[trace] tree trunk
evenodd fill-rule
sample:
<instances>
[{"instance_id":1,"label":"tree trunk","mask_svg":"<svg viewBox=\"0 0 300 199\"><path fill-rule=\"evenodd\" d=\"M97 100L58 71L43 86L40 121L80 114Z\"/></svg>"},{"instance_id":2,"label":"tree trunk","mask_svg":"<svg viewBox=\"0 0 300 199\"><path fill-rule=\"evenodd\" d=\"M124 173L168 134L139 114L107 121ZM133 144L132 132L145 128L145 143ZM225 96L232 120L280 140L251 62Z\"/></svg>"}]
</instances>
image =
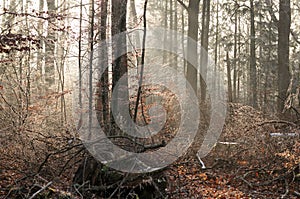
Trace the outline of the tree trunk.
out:
<instances>
[{"instance_id":1,"label":"tree trunk","mask_svg":"<svg viewBox=\"0 0 300 199\"><path fill-rule=\"evenodd\" d=\"M216 78L214 80L214 84L213 88L217 89L218 87L217 73L218 59L218 54L219 38L219 3L217 0L216 5L217 3L216 8L216 29L215 42L214 59L215 66L214 67L214 73Z\"/></svg>"},{"instance_id":2,"label":"tree trunk","mask_svg":"<svg viewBox=\"0 0 300 199\"><path fill-rule=\"evenodd\" d=\"M168 38L168 34L166 30L168 29L168 2L167 0L165 1L164 14L164 30L165 28L163 41L164 43L164 49L168 49L167 48L168 41L167 43ZM164 51L163 54L163 64L166 64L168 55L168 52Z\"/></svg>"},{"instance_id":3,"label":"tree trunk","mask_svg":"<svg viewBox=\"0 0 300 199\"><path fill-rule=\"evenodd\" d=\"M55 44L55 34L51 27L51 23L48 22L47 33L47 39L45 47L46 47L45 52L46 52L45 57L45 83L46 83L45 87L48 88L49 88L54 85L55 81L55 65L54 60L55 52L54 54ZM50 13L54 13L56 12L55 1L51 0L47 0L47 11ZM55 19L51 19L49 20L53 20Z\"/></svg>"},{"instance_id":4,"label":"tree trunk","mask_svg":"<svg viewBox=\"0 0 300 199\"><path fill-rule=\"evenodd\" d=\"M237 36L238 30L238 25L237 21L238 15L238 11L235 12L234 23L234 52L233 69L233 102L237 102L237 70L238 72L237 63L237 40L238 34Z\"/></svg>"},{"instance_id":5,"label":"tree trunk","mask_svg":"<svg viewBox=\"0 0 300 199\"><path fill-rule=\"evenodd\" d=\"M136 34L134 34L135 39L136 38L135 42L136 42L135 46L136 44L137 49L136 49L138 52L135 56L136 60L137 76L140 72L140 69L139 68L141 61L141 57L140 53L142 51L137 48L142 48L141 47L140 37L138 33ZM133 27L137 26L138 24L138 18L136 9L135 0L130 0L131 13L133 20Z\"/></svg>"},{"instance_id":6,"label":"tree trunk","mask_svg":"<svg viewBox=\"0 0 300 199\"><path fill-rule=\"evenodd\" d=\"M232 96L232 85L231 72L231 68L229 56L229 52L227 50L226 55L227 70L227 74L228 88L228 101L231 102L233 101Z\"/></svg>"},{"instance_id":7,"label":"tree trunk","mask_svg":"<svg viewBox=\"0 0 300 199\"><path fill-rule=\"evenodd\" d=\"M278 95L279 93L278 102L278 113L281 115L284 110L284 103L286 99L287 90L288 88L291 76L289 69L289 40L291 21L291 15L290 0L280 0L279 14L278 31L279 35L278 40Z\"/></svg>"},{"instance_id":8,"label":"tree trunk","mask_svg":"<svg viewBox=\"0 0 300 199\"><path fill-rule=\"evenodd\" d=\"M201 41L201 45L204 50L205 51L201 50L201 59L200 63L201 63L200 67L201 74L200 78L201 96L201 102L204 103L206 98L206 82L204 81L206 78L207 74L208 56L207 51L208 53L208 45L209 33L210 13L210 0L203 0L202 20L202 28Z\"/></svg>"},{"instance_id":9,"label":"tree trunk","mask_svg":"<svg viewBox=\"0 0 300 199\"><path fill-rule=\"evenodd\" d=\"M256 66L256 57L255 46L256 48L255 39L256 41L255 34L255 14L253 0L250 0L250 6L251 24L251 28L250 26L251 31L250 35L251 39L250 46L250 104L255 108L257 108L257 82L256 71L257 73Z\"/></svg>"},{"instance_id":10,"label":"tree trunk","mask_svg":"<svg viewBox=\"0 0 300 199\"><path fill-rule=\"evenodd\" d=\"M184 36L185 33L185 23L184 10L186 9L182 8L181 13L181 22L182 20L181 32ZM186 53L185 49L186 45L185 47L185 41L183 36L181 42L182 47L182 51L183 57L186 57ZM184 69L182 70L184 70L184 74L187 75L187 63L188 62L184 61L184 66L183 64Z\"/></svg>"},{"instance_id":11,"label":"tree trunk","mask_svg":"<svg viewBox=\"0 0 300 199\"><path fill-rule=\"evenodd\" d=\"M127 54L118 57L116 56L122 54L119 52L126 52L126 36L127 35L123 34L117 38L113 44L112 49L113 58L112 71L112 80L113 90L115 93L115 99L112 100L112 106L115 110L119 110L119 106L118 99L122 99L123 103L128 103L123 100L129 100L128 85L128 77L125 77L125 85L121 85L122 89L115 89L116 84L123 75L127 74L128 69L127 66ZM127 4L127 0L115 0L112 4L112 23L111 32L112 38L120 33L127 31L126 30L126 24ZM114 128L115 124L114 119L111 113L111 125L113 126L112 130L117 130ZM110 132L114 134L116 132Z\"/></svg>"},{"instance_id":12,"label":"tree trunk","mask_svg":"<svg viewBox=\"0 0 300 199\"><path fill-rule=\"evenodd\" d=\"M110 122L109 101L109 89L108 64L108 47L106 41L107 19L107 10L108 0L101 0L100 5L101 9L100 20L100 32L98 40L99 38L101 44L105 43L106 44L99 49L98 49L100 66L100 71L103 72L99 78L98 86L97 91L97 100L96 104L97 116L98 121L105 132L109 132Z\"/></svg>"},{"instance_id":13,"label":"tree trunk","mask_svg":"<svg viewBox=\"0 0 300 199\"><path fill-rule=\"evenodd\" d=\"M187 51L187 60L190 60L194 62L192 63L198 63L197 58L197 43L195 43L195 41L197 42L198 40L198 26L199 20L198 22L199 6L200 0L191 0L189 1L188 12L188 36L189 38L187 46L188 50ZM198 75L197 69L197 65L194 67L189 61L187 64L187 79L196 94L197 94L197 73ZM193 43L192 41L193 39L194 41Z\"/></svg>"},{"instance_id":14,"label":"tree trunk","mask_svg":"<svg viewBox=\"0 0 300 199\"><path fill-rule=\"evenodd\" d=\"M174 15L174 32L175 30L174 37L174 41L173 39L174 47L174 52L175 50L174 59L174 63L173 63L175 70L178 70L178 45L177 47L178 41L177 42L178 38L177 32L178 30L178 11L177 13L178 8L178 4L176 0L175 0L174 5L175 14Z\"/></svg>"},{"instance_id":15,"label":"tree trunk","mask_svg":"<svg viewBox=\"0 0 300 199\"><path fill-rule=\"evenodd\" d=\"M271 30L272 30L271 26L271 22L269 25L268 40L268 50L267 63L268 63L264 68L265 76L264 89L264 93L263 102L264 106L263 106L264 111L267 111L268 101L268 93L267 95L269 82L270 81L269 78L270 71L269 70L270 66L269 66L271 63L271 47L272 43L271 38L272 34Z\"/></svg>"},{"instance_id":16,"label":"tree trunk","mask_svg":"<svg viewBox=\"0 0 300 199\"><path fill-rule=\"evenodd\" d=\"M88 75L89 91L88 89L89 95L89 117L88 115L89 122L89 126L88 124L89 130L89 134L91 137L92 130L91 132L93 120L92 112L93 114L93 106L94 104L93 97L92 97L94 93L93 92L93 73L94 69L93 65L94 53L94 31L95 13L95 9L94 0L90 0L90 6L91 4L89 15L90 13L89 19L90 17L89 26L90 24L89 37L89 60Z\"/></svg>"},{"instance_id":17,"label":"tree trunk","mask_svg":"<svg viewBox=\"0 0 300 199\"><path fill-rule=\"evenodd\" d=\"M173 8L173 0L169 0L170 4L170 9L169 13L170 17L170 30L174 30L174 24L173 11L174 13ZM169 49L172 50L173 48L173 32L170 32L169 34L170 38L169 43ZM169 59L169 63L168 63L172 68L173 66L173 53L169 52L168 54L169 56L168 61Z\"/></svg>"},{"instance_id":18,"label":"tree trunk","mask_svg":"<svg viewBox=\"0 0 300 199\"><path fill-rule=\"evenodd\" d=\"M37 67L40 74L40 77L37 82L37 87L40 95L43 95L45 91L45 68L46 62L45 64L46 48L46 43L45 39L41 39L41 47L38 51L37 56ZM40 21L38 24L38 29L39 33L37 33L41 36L44 35L46 21ZM44 0L40 0L39 8L39 12L41 13L44 12Z\"/></svg>"},{"instance_id":19,"label":"tree trunk","mask_svg":"<svg viewBox=\"0 0 300 199\"><path fill-rule=\"evenodd\" d=\"M240 92L241 76L241 62L239 59L238 63L237 78L237 87L236 102L239 102L240 100ZM238 54L241 55L241 26L240 22L241 22L240 18L238 18L238 33L239 31L238 38Z\"/></svg>"},{"instance_id":20,"label":"tree trunk","mask_svg":"<svg viewBox=\"0 0 300 199\"><path fill-rule=\"evenodd\" d=\"M80 9L79 26L79 31L78 48L78 80L79 88L78 89L79 107L81 111L83 107L82 98L82 53L81 55L82 49L82 30L83 12L82 14L83 8L83 4L82 6L83 0L80 0ZM79 129L80 123L81 123L83 118L82 117L82 112L80 111L79 121L77 125L77 129Z\"/></svg>"}]
</instances>

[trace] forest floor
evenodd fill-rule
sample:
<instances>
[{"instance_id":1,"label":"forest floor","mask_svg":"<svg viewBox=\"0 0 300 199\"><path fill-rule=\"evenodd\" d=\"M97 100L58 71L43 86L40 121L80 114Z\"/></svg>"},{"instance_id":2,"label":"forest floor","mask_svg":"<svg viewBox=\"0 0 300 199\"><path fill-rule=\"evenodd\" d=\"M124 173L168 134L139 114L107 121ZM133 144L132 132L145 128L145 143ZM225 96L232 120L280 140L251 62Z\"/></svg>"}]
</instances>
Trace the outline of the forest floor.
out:
<instances>
[{"instance_id":1,"label":"forest floor","mask_svg":"<svg viewBox=\"0 0 300 199\"><path fill-rule=\"evenodd\" d=\"M180 199L185 198L220 198L224 199L231 198L300 198L300 142L299 138L300 128L299 124L267 117L261 112L257 111L250 107L237 104L231 104L224 130L219 141L207 157L201 159L207 168L203 168L196 156L187 156L180 159L176 162L163 170L166 182L166 186L162 194L168 198ZM17 135L1 134L0 139L0 198L101 198L96 194L86 197L77 190L71 187L72 179L82 157L82 149L77 149L78 142L71 143L70 139L62 136L54 138L48 137L43 139L43 146L37 145L24 138L16 140ZM55 147L50 144L52 138L56 141ZM69 133L67 129L62 129L67 134ZM68 147L62 144L67 141ZM155 183L149 181L146 183Z\"/></svg>"},{"instance_id":2,"label":"forest floor","mask_svg":"<svg viewBox=\"0 0 300 199\"><path fill-rule=\"evenodd\" d=\"M289 122L266 117L262 112L257 111L251 107L237 104L231 104L225 128L218 143L208 156L202 159L207 168L203 169L197 157L188 159L172 166L168 172L169 180L169 186L168 190L170 198L272 198L300 198L300 181L299 168L300 158L299 125Z\"/></svg>"}]
</instances>

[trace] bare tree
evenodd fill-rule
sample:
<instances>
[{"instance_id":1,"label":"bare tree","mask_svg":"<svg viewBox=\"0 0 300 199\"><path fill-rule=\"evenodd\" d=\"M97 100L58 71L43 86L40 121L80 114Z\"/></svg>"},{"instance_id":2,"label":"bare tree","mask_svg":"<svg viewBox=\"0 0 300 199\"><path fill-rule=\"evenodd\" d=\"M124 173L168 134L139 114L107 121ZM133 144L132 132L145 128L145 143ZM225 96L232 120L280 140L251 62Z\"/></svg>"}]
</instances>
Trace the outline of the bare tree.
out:
<instances>
[{"instance_id":1,"label":"bare tree","mask_svg":"<svg viewBox=\"0 0 300 199\"><path fill-rule=\"evenodd\" d=\"M226 57L227 73L227 79L228 83L227 81L228 87L228 100L229 102L233 102L233 94L232 85L231 70L231 65L229 55L229 51L226 52Z\"/></svg>"},{"instance_id":2,"label":"bare tree","mask_svg":"<svg viewBox=\"0 0 300 199\"><path fill-rule=\"evenodd\" d=\"M250 29L250 35L251 39L250 46L250 104L255 108L257 108L257 77L256 72L257 74L256 63L256 50L255 39L256 41L255 34L255 10L253 0L250 0L250 24L251 22Z\"/></svg>"},{"instance_id":3,"label":"bare tree","mask_svg":"<svg viewBox=\"0 0 300 199\"><path fill-rule=\"evenodd\" d=\"M55 52L55 33L52 24L55 20L54 18L47 21L47 30L46 35L47 35L45 43L45 69L45 81L46 85L45 85L47 89L54 85L55 81L55 65L54 60ZM55 14L56 12L56 10L55 1L51 0L46 0L46 4L48 13Z\"/></svg>"},{"instance_id":4,"label":"bare tree","mask_svg":"<svg viewBox=\"0 0 300 199\"><path fill-rule=\"evenodd\" d=\"M191 60L194 63L198 63L197 58L198 49L197 45L199 28L198 24L199 22L198 18L199 12L199 8L200 0L190 0L189 3L188 7L181 1L177 1L188 10L188 36L189 38L187 46L187 60ZM193 63L188 62L187 65L187 78L194 91L197 93L197 73L198 75L197 69L191 64Z\"/></svg>"},{"instance_id":5,"label":"bare tree","mask_svg":"<svg viewBox=\"0 0 300 199\"><path fill-rule=\"evenodd\" d=\"M279 95L278 100L278 113L282 113L284 109L284 103L287 96L286 96L291 76L289 69L289 40L291 21L291 15L290 0L280 0L279 12L278 31L279 36L278 37L278 91Z\"/></svg>"},{"instance_id":6,"label":"bare tree","mask_svg":"<svg viewBox=\"0 0 300 199\"><path fill-rule=\"evenodd\" d=\"M202 15L202 23L201 42L201 47L206 51L201 51L201 59L200 63L201 63L200 67L201 75L200 79L201 93L201 102L204 103L206 98L206 82L203 81L205 80L207 75L208 55L207 53L208 49L209 34L210 14L210 0L203 0Z\"/></svg>"}]
</instances>

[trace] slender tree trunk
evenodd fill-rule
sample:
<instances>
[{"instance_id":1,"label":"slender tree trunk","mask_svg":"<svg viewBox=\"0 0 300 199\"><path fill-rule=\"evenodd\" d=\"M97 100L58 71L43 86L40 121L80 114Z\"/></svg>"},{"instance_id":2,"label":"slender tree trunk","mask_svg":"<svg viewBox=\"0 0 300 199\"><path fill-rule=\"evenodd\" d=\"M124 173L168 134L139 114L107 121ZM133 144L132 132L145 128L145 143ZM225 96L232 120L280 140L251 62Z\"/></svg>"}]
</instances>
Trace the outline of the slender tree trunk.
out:
<instances>
[{"instance_id":1,"label":"slender tree trunk","mask_svg":"<svg viewBox=\"0 0 300 199\"><path fill-rule=\"evenodd\" d=\"M112 105L114 108L114 110L119 110L118 99L127 100L129 99L128 86L128 79L127 74L125 79L125 85L122 85L123 88L115 89L115 87L120 78L128 72L127 64L127 54L118 57L115 55L120 55L120 52L126 52L126 35L122 34L121 36L118 36L118 40L113 43L112 50L113 55L112 76L112 83L116 98L112 100ZM127 0L115 0L112 4L112 26L111 33L112 37L118 34L126 31L126 22L127 4ZM113 126L115 122L111 113L111 122ZM124 101L123 103L128 103Z\"/></svg>"},{"instance_id":2,"label":"slender tree trunk","mask_svg":"<svg viewBox=\"0 0 300 199\"><path fill-rule=\"evenodd\" d=\"M245 86L247 88L245 89L244 90L244 103L250 105L251 105L251 93L252 95L251 88L250 77L251 75L250 58L246 60L247 66L247 73L243 73L244 78L243 78L245 82L247 82ZM250 54L250 45L245 45L245 53L246 55ZM245 29L245 27L247 28L247 32L250 36L251 34L251 28L250 28L247 23L247 26L243 26Z\"/></svg>"},{"instance_id":3,"label":"slender tree trunk","mask_svg":"<svg viewBox=\"0 0 300 199\"><path fill-rule=\"evenodd\" d=\"M216 76L215 80L214 78L214 84L213 88L217 89L217 82L218 80L216 79L217 77L218 78L217 75L218 58L218 54L219 38L219 3L217 0L216 5L217 3L216 8L216 28L215 43L214 60L215 65L214 70L215 78Z\"/></svg>"},{"instance_id":4,"label":"slender tree trunk","mask_svg":"<svg viewBox=\"0 0 300 199\"><path fill-rule=\"evenodd\" d=\"M187 54L187 59L193 61L193 63L197 63L197 43L195 43L195 41L197 42L198 40L198 26L199 20L198 22L199 6L200 0L191 0L189 1L188 12L188 36L190 39L188 40L187 49L188 47ZM187 64L187 77L188 81L196 94L197 94L197 75L198 73L196 68L197 64L194 68L193 66L189 61ZM193 39L194 41L193 43L192 41Z\"/></svg>"},{"instance_id":5,"label":"slender tree trunk","mask_svg":"<svg viewBox=\"0 0 300 199\"><path fill-rule=\"evenodd\" d=\"M37 88L39 92L39 94L44 94L45 90L45 67L46 63L45 62L46 48L45 39L41 39L41 49L38 50L37 59L37 67L39 72L40 77L37 82ZM46 25L45 26L46 21L42 21L38 23L38 29L39 33L38 33L40 37L42 37L44 33ZM42 13L44 10L44 0L40 0L39 8L39 12Z\"/></svg>"},{"instance_id":6,"label":"slender tree trunk","mask_svg":"<svg viewBox=\"0 0 300 199\"><path fill-rule=\"evenodd\" d=\"M80 9L79 26L79 31L78 48L78 71L79 77L78 75L79 89L78 96L79 100L80 116L79 121L77 126L78 130L80 127L80 123L82 123L82 111L81 111L83 107L82 100L82 53L81 55L82 49L82 19L83 15L82 10L83 12L83 6L82 4L83 0L80 0Z\"/></svg>"},{"instance_id":7,"label":"slender tree trunk","mask_svg":"<svg viewBox=\"0 0 300 199\"><path fill-rule=\"evenodd\" d=\"M168 29L168 1L166 0L165 2L164 15L165 13L164 18L164 30L165 28L163 39L164 45L164 49L167 49L167 45L168 41L167 43L168 38L168 34L166 30ZM165 64L167 62L168 52L164 51L163 54L163 64Z\"/></svg>"},{"instance_id":8,"label":"slender tree trunk","mask_svg":"<svg viewBox=\"0 0 300 199\"><path fill-rule=\"evenodd\" d=\"M133 26L137 26L138 24L138 18L136 9L135 0L130 0L131 13L133 20L133 24L134 22ZM136 63L137 73L138 75L140 71L139 68L141 62L141 58L140 53L141 55L140 51L142 50L136 49L139 52L135 55L136 57ZM136 37L135 43L136 41L136 46L139 48L141 48L141 45L140 38L139 34L134 34L135 39Z\"/></svg>"},{"instance_id":9,"label":"slender tree trunk","mask_svg":"<svg viewBox=\"0 0 300 199\"><path fill-rule=\"evenodd\" d=\"M237 78L237 95L236 102L239 102L240 100L240 91L241 77L241 73L240 75L241 69L241 62L239 59L238 63ZM239 17L238 19L238 33L239 31L238 40L238 54L241 55L241 26L240 21L241 21Z\"/></svg>"},{"instance_id":10,"label":"slender tree trunk","mask_svg":"<svg viewBox=\"0 0 300 199\"><path fill-rule=\"evenodd\" d=\"M279 35L278 40L278 91L279 95L278 100L278 113L280 114L283 112L284 108L284 103L286 99L287 90L290 82L291 75L289 69L289 40L291 21L291 15L290 0L280 0L279 15L278 31Z\"/></svg>"},{"instance_id":11,"label":"slender tree trunk","mask_svg":"<svg viewBox=\"0 0 300 199\"><path fill-rule=\"evenodd\" d=\"M185 23L184 10L186 9L182 8L181 13L181 19L182 23L181 30L181 34L184 35L185 33ZM182 51L184 58L186 55L185 47L186 49L184 38L183 36L181 42L182 47ZM183 65L184 69L184 74L187 75L187 63L185 60Z\"/></svg>"},{"instance_id":12,"label":"slender tree trunk","mask_svg":"<svg viewBox=\"0 0 300 199\"><path fill-rule=\"evenodd\" d=\"M108 64L108 45L106 41L107 19L107 6L108 0L101 0L100 3L100 19L99 17L100 25L99 29L100 33L98 39L99 40L99 44L101 44L98 49L99 65L100 74L97 86L97 98L96 105L97 115L97 119L104 131L107 132L109 131L110 123L109 118L110 120L109 105L109 87Z\"/></svg>"},{"instance_id":13,"label":"slender tree trunk","mask_svg":"<svg viewBox=\"0 0 300 199\"><path fill-rule=\"evenodd\" d=\"M234 52L233 69L233 102L237 102L237 69L238 71L237 64L237 42L238 26L237 21L238 15L238 11L236 10L234 18Z\"/></svg>"},{"instance_id":14,"label":"slender tree trunk","mask_svg":"<svg viewBox=\"0 0 300 199\"><path fill-rule=\"evenodd\" d=\"M251 24L251 28L250 26L251 31L250 35L251 39L250 48L250 104L255 108L257 108L257 77L256 72L257 74L256 65L256 54L255 50L256 46L255 37L255 16L254 5L253 0L250 0L250 6Z\"/></svg>"},{"instance_id":15,"label":"slender tree trunk","mask_svg":"<svg viewBox=\"0 0 300 199\"><path fill-rule=\"evenodd\" d=\"M200 82L201 90L201 101L202 103L205 102L206 96L206 82L203 81L206 79L207 74L208 56L207 51L208 53L208 46L209 34L210 14L210 0L203 0L202 26L201 43L202 48L207 52L201 51L201 66L200 64L201 70L200 68L201 74Z\"/></svg>"},{"instance_id":16,"label":"slender tree trunk","mask_svg":"<svg viewBox=\"0 0 300 199\"><path fill-rule=\"evenodd\" d=\"M54 53L56 58L54 60L58 77L57 86L58 87L57 91L63 93L65 88L65 64L66 52L68 52L68 46L66 40L66 33L62 31L57 31L55 35L56 39L55 45L55 49ZM66 122L67 118L66 108L65 103L65 98L63 94L60 98L59 107L60 105L60 111L61 123L62 125ZM67 9L67 3L64 3L62 6L57 9L58 14L59 13L64 14ZM67 23L67 21L61 20L56 20L56 24L63 26Z\"/></svg>"},{"instance_id":17,"label":"slender tree trunk","mask_svg":"<svg viewBox=\"0 0 300 199\"><path fill-rule=\"evenodd\" d=\"M114 36L122 32L126 32L126 20L127 0L115 0L112 4L112 31L111 29L112 36ZM113 64L113 87L114 87L118 80L126 73L127 73L127 56L123 56L119 57L113 57L115 58ZM116 41L116 46L113 46L118 48L113 48L113 54L114 56L120 52L124 51L124 48L126 48L126 37L124 34L122 38L121 36L117 42Z\"/></svg>"},{"instance_id":18,"label":"slender tree trunk","mask_svg":"<svg viewBox=\"0 0 300 199\"><path fill-rule=\"evenodd\" d=\"M49 88L54 85L55 81L55 64L54 60L55 54L55 34L51 27L51 23L48 22L47 33L47 38L46 47L45 52L46 50L45 59L45 83L46 83L45 87L48 88ZM47 11L50 13L56 13L55 1L51 0L47 0ZM49 19L53 21L55 19Z\"/></svg>"},{"instance_id":19,"label":"slender tree trunk","mask_svg":"<svg viewBox=\"0 0 300 199\"><path fill-rule=\"evenodd\" d=\"M227 74L228 88L228 101L231 102L233 101L232 92L232 85L231 72L231 68L229 56L229 52L227 50L226 55L227 70Z\"/></svg>"},{"instance_id":20,"label":"slender tree trunk","mask_svg":"<svg viewBox=\"0 0 300 199\"><path fill-rule=\"evenodd\" d=\"M89 11L90 16L89 25L90 25L89 44L89 61L88 76L89 90L88 88L89 96L89 114L88 118L89 124L89 134L91 137L91 132L93 120L93 115L92 117L93 109L93 75L94 67L93 69L94 50L94 32L95 14L95 4L94 0L90 0L90 13Z\"/></svg>"},{"instance_id":21,"label":"slender tree trunk","mask_svg":"<svg viewBox=\"0 0 300 199\"><path fill-rule=\"evenodd\" d=\"M174 29L175 33L174 34L174 41L173 39L174 47L174 51L176 52L174 56L175 56L174 58L174 62L173 64L176 71L178 67L178 58L177 54L178 48L178 37L177 33L178 29L178 11L177 13L178 8L178 4L176 0L175 0L174 5Z\"/></svg>"},{"instance_id":22,"label":"slender tree trunk","mask_svg":"<svg viewBox=\"0 0 300 199\"><path fill-rule=\"evenodd\" d=\"M174 30L174 24L173 11L174 13L173 8L173 0L169 0L170 6L169 14L170 18L170 30ZM173 34L174 33L170 32L169 49L172 50L173 50ZM168 53L169 56L168 61L169 59L169 64L172 68L173 66L173 62L174 56L173 58L173 53L168 52L170 53Z\"/></svg>"},{"instance_id":23,"label":"slender tree trunk","mask_svg":"<svg viewBox=\"0 0 300 199\"><path fill-rule=\"evenodd\" d=\"M260 108L264 106L263 101L263 95L264 97L262 90L263 92L263 80L262 82L265 72L265 67L264 65L265 61L265 57L263 55L263 47L264 49L263 45L259 45L259 63L261 70L262 71L258 73L257 82L258 82L257 86L258 96L258 101L257 103ZM263 28L262 25L262 13L260 12L258 13L259 17L259 27L258 25L260 37L263 38L262 35Z\"/></svg>"},{"instance_id":24,"label":"slender tree trunk","mask_svg":"<svg viewBox=\"0 0 300 199\"><path fill-rule=\"evenodd\" d=\"M108 132L110 125L109 126L110 122L109 101L109 85L108 64L108 52L107 45L105 45L102 49L100 49L101 53L100 57L101 61L101 66L104 70L105 69L101 77L100 81L102 92L101 97L102 95L103 121L103 125L105 132ZM100 38L101 42L106 41L107 21L107 10L108 0L101 0L101 13L100 18L101 16L100 23Z\"/></svg>"},{"instance_id":25,"label":"slender tree trunk","mask_svg":"<svg viewBox=\"0 0 300 199\"><path fill-rule=\"evenodd\" d=\"M268 53L267 62L268 64L264 67L265 71L265 75L264 90L264 106L263 106L265 111L267 111L268 101L268 93L269 85L272 85L269 83L270 79L269 78L271 61L272 45L272 25L273 24L269 23L268 41Z\"/></svg>"}]
</instances>

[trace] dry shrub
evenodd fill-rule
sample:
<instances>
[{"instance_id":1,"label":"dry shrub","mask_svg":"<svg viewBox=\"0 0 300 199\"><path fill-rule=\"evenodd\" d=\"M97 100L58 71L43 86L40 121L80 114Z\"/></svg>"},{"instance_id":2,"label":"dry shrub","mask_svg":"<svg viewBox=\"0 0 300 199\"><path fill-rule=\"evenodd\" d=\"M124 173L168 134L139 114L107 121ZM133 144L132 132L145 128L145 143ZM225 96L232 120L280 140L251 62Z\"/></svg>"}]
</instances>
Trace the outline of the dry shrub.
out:
<instances>
[{"instance_id":1,"label":"dry shrub","mask_svg":"<svg viewBox=\"0 0 300 199\"><path fill-rule=\"evenodd\" d=\"M1 145L0 150L0 171L3 173L4 179L1 179L1 189L4 190L2 194L6 195L10 193L8 198L17 196L28 197L37 188L36 184L42 185L48 182L53 181L52 187L59 186L60 188L69 186L73 172L76 167L76 162L80 159L79 155L80 147L74 147L79 143L76 139L74 128L70 125L62 122L61 117L61 112L57 105L57 103L60 99L55 92L42 98L38 98L26 109L20 110L16 113L12 113L12 109L7 106L3 106L5 110L0 115L3 119L0 124L5 128L1 133L0 140ZM21 122L19 116L24 116L25 119ZM16 190L12 192L8 191Z\"/></svg>"},{"instance_id":2,"label":"dry shrub","mask_svg":"<svg viewBox=\"0 0 300 199\"><path fill-rule=\"evenodd\" d=\"M278 120L277 118L269 118L261 112L256 110L252 107L239 104L229 104L229 112L223 133L220 139L221 142L236 143L234 144L229 144L222 147L218 147L218 143L214 151L218 157L226 159L232 158L238 162L245 160L248 162L263 164L269 163L268 160L273 160L278 158L277 154L284 152L284 151L292 149L298 137L290 136L286 136L290 133L296 132L298 127L291 122ZM281 136L271 136L277 134Z\"/></svg>"}]
</instances>

